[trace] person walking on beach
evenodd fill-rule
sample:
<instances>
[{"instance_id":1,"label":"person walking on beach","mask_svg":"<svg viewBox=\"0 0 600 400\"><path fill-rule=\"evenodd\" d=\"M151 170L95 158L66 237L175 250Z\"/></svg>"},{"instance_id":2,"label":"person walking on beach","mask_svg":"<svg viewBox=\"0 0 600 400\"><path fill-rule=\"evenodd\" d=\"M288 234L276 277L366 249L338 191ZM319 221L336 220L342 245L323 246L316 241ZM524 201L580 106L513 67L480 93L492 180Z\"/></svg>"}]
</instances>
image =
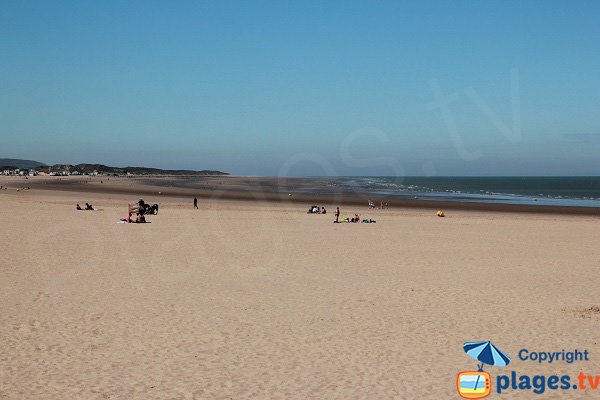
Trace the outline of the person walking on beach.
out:
<instances>
[{"instance_id":1,"label":"person walking on beach","mask_svg":"<svg viewBox=\"0 0 600 400\"><path fill-rule=\"evenodd\" d=\"M195 196L193 201L194 207L194 209L198 209L198 200Z\"/></svg>"},{"instance_id":2,"label":"person walking on beach","mask_svg":"<svg viewBox=\"0 0 600 400\"><path fill-rule=\"evenodd\" d=\"M335 221L333 222L338 223L339 221L340 211L339 207L337 207L334 216L335 214Z\"/></svg>"}]
</instances>

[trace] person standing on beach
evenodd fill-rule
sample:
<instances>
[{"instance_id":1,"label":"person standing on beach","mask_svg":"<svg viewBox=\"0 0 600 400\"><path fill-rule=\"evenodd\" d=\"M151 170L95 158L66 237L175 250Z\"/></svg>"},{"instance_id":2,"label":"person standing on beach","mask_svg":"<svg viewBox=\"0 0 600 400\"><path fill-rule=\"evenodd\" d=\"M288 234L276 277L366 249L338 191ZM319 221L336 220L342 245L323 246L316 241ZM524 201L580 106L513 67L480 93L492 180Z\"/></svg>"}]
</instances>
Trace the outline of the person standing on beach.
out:
<instances>
[{"instance_id":1,"label":"person standing on beach","mask_svg":"<svg viewBox=\"0 0 600 400\"><path fill-rule=\"evenodd\" d=\"M193 201L194 207L194 209L198 209L198 200L195 196Z\"/></svg>"},{"instance_id":2,"label":"person standing on beach","mask_svg":"<svg viewBox=\"0 0 600 400\"><path fill-rule=\"evenodd\" d=\"M338 223L339 221L340 211L339 207L337 207L334 216L335 214L335 221L333 222Z\"/></svg>"}]
</instances>

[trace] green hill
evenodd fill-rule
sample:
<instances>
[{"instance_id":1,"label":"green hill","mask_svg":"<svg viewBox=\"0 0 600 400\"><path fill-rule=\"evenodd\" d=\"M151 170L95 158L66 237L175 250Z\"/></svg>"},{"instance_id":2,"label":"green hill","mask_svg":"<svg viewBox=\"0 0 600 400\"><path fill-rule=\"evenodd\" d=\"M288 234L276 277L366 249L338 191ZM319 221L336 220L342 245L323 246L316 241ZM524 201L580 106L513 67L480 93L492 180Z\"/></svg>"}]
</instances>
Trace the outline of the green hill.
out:
<instances>
[{"instance_id":1,"label":"green hill","mask_svg":"<svg viewBox=\"0 0 600 400\"><path fill-rule=\"evenodd\" d=\"M22 169L37 169L38 171L48 173L52 171L57 172L63 171L68 172L77 171L81 173L91 173L95 171L105 174L117 174L121 175L129 173L137 175L229 175L221 171L209 170L194 171L192 170L165 170L156 168L138 167L113 167L100 164L79 164L75 165L65 164L57 164L50 166L40 162L28 160L0 158L0 170L17 168Z\"/></svg>"},{"instance_id":2,"label":"green hill","mask_svg":"<svg viewBox=\"0 0 600 400\"><path fill-rule=\"evenodd\" d=\"M100 164L79 164L75 165L63 164L57 164L52 166L39 169L45 172L56 171L65 171L69 172L73 171L77 171L81 173L91 173L95 171L105 174L116 174L121 175L129 173L136 175L218 175L228 175L230 174L214 170L202 170L198 171L194 170L167 170L155 168L143 167L113 167Z\"/></svg>"},{"instance_id":3,"label":"green hill","mask_svg":"<svg viewBox=\"0 0 600 400\"><path fill-rule=\"evenodd\" d=\"M0 167L12 167L22 169L30 169L39 167L46 166L46 164L36 161L30 160L15 159L5 158L0 158Z\"/></svg>"}]
</instances>

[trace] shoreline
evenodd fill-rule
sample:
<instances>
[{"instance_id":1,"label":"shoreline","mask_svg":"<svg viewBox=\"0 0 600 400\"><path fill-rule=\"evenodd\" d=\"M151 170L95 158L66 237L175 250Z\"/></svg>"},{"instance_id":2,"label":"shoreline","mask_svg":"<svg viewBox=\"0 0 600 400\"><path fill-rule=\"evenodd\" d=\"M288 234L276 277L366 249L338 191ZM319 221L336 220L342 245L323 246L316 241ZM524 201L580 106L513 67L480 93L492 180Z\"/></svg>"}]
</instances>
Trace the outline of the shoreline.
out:
<instances>
[{"instance_id":1,"label":"shoreline","mask_svg":"<svg viewBox=\"0 0 600 400\"><path fill-rule=\"evenodd\" d=\"M318 193L300 193L286 194L284 189L290 189L289 182L294 189L301 185L305 178L295 178L219 176L207 176L197 177L204 181L202 187L196 188L159 185L155 182L172 178L164 176L134 177L34 177L0 177L0 184L13 190L23 187L29 187L33 190L106 194L141 196L156 196L160 198L184 198L197 197L201 200L222 200L246 202L269 202L309 206L316 203L332 206L349 206L366 205L368 199L366 194L350 192L336 194ZM600 215L600 208L577 206L532 205L454 201L440 201L399 199L391 197L387 202L389 208L442 209L472 211L568 215Z\"/></svg>"}]
</instances>

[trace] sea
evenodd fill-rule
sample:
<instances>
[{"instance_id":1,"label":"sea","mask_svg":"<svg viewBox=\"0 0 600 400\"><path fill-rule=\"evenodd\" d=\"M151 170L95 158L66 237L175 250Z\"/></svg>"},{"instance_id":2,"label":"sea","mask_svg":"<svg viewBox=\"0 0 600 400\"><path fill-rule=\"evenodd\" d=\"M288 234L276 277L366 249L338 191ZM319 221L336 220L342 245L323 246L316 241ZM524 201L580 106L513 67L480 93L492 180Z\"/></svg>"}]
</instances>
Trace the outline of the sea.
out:
<instances>
[{"instance_id":1,"label":"sea","mask_svg":"<svg viewBox=\"0 0 600 400\"><path fill-rule=\"evenodd\" d=\"M422 200L446 202L466 202L508 204L591 207L600 207L600 176L586 177L582 176L544 177L401 177L377 176L359 177L328 177L283 178L279 177L255 177L259 190L274 190L287 193L342 195L349 193L372 199L378 205L381 201L386 202L396 199ZM171 180L156 180L154 184L162 186L170 186L186 188L206 188L208 184L205 177L178 177ZM215 179L225 181L229 177L220 177ZM267 182L278 182L274 187Z\"/></svg>"},{"instance_id":2,"label":"sea","mask_svg":"<svg viewBox=\"0 0 600 400\"><path fill-rule=\"evenodd\" d=\"M361 177L319 178L320 182L328 186L330 192L345 192L349 190L365 195L371 195L376 203L382 198L416 199L434 201L476 202L485 203L591 207L600 207L600 177L439 177L393 177L379 176L377 177Z\"/></svg>"}]
</instances>

